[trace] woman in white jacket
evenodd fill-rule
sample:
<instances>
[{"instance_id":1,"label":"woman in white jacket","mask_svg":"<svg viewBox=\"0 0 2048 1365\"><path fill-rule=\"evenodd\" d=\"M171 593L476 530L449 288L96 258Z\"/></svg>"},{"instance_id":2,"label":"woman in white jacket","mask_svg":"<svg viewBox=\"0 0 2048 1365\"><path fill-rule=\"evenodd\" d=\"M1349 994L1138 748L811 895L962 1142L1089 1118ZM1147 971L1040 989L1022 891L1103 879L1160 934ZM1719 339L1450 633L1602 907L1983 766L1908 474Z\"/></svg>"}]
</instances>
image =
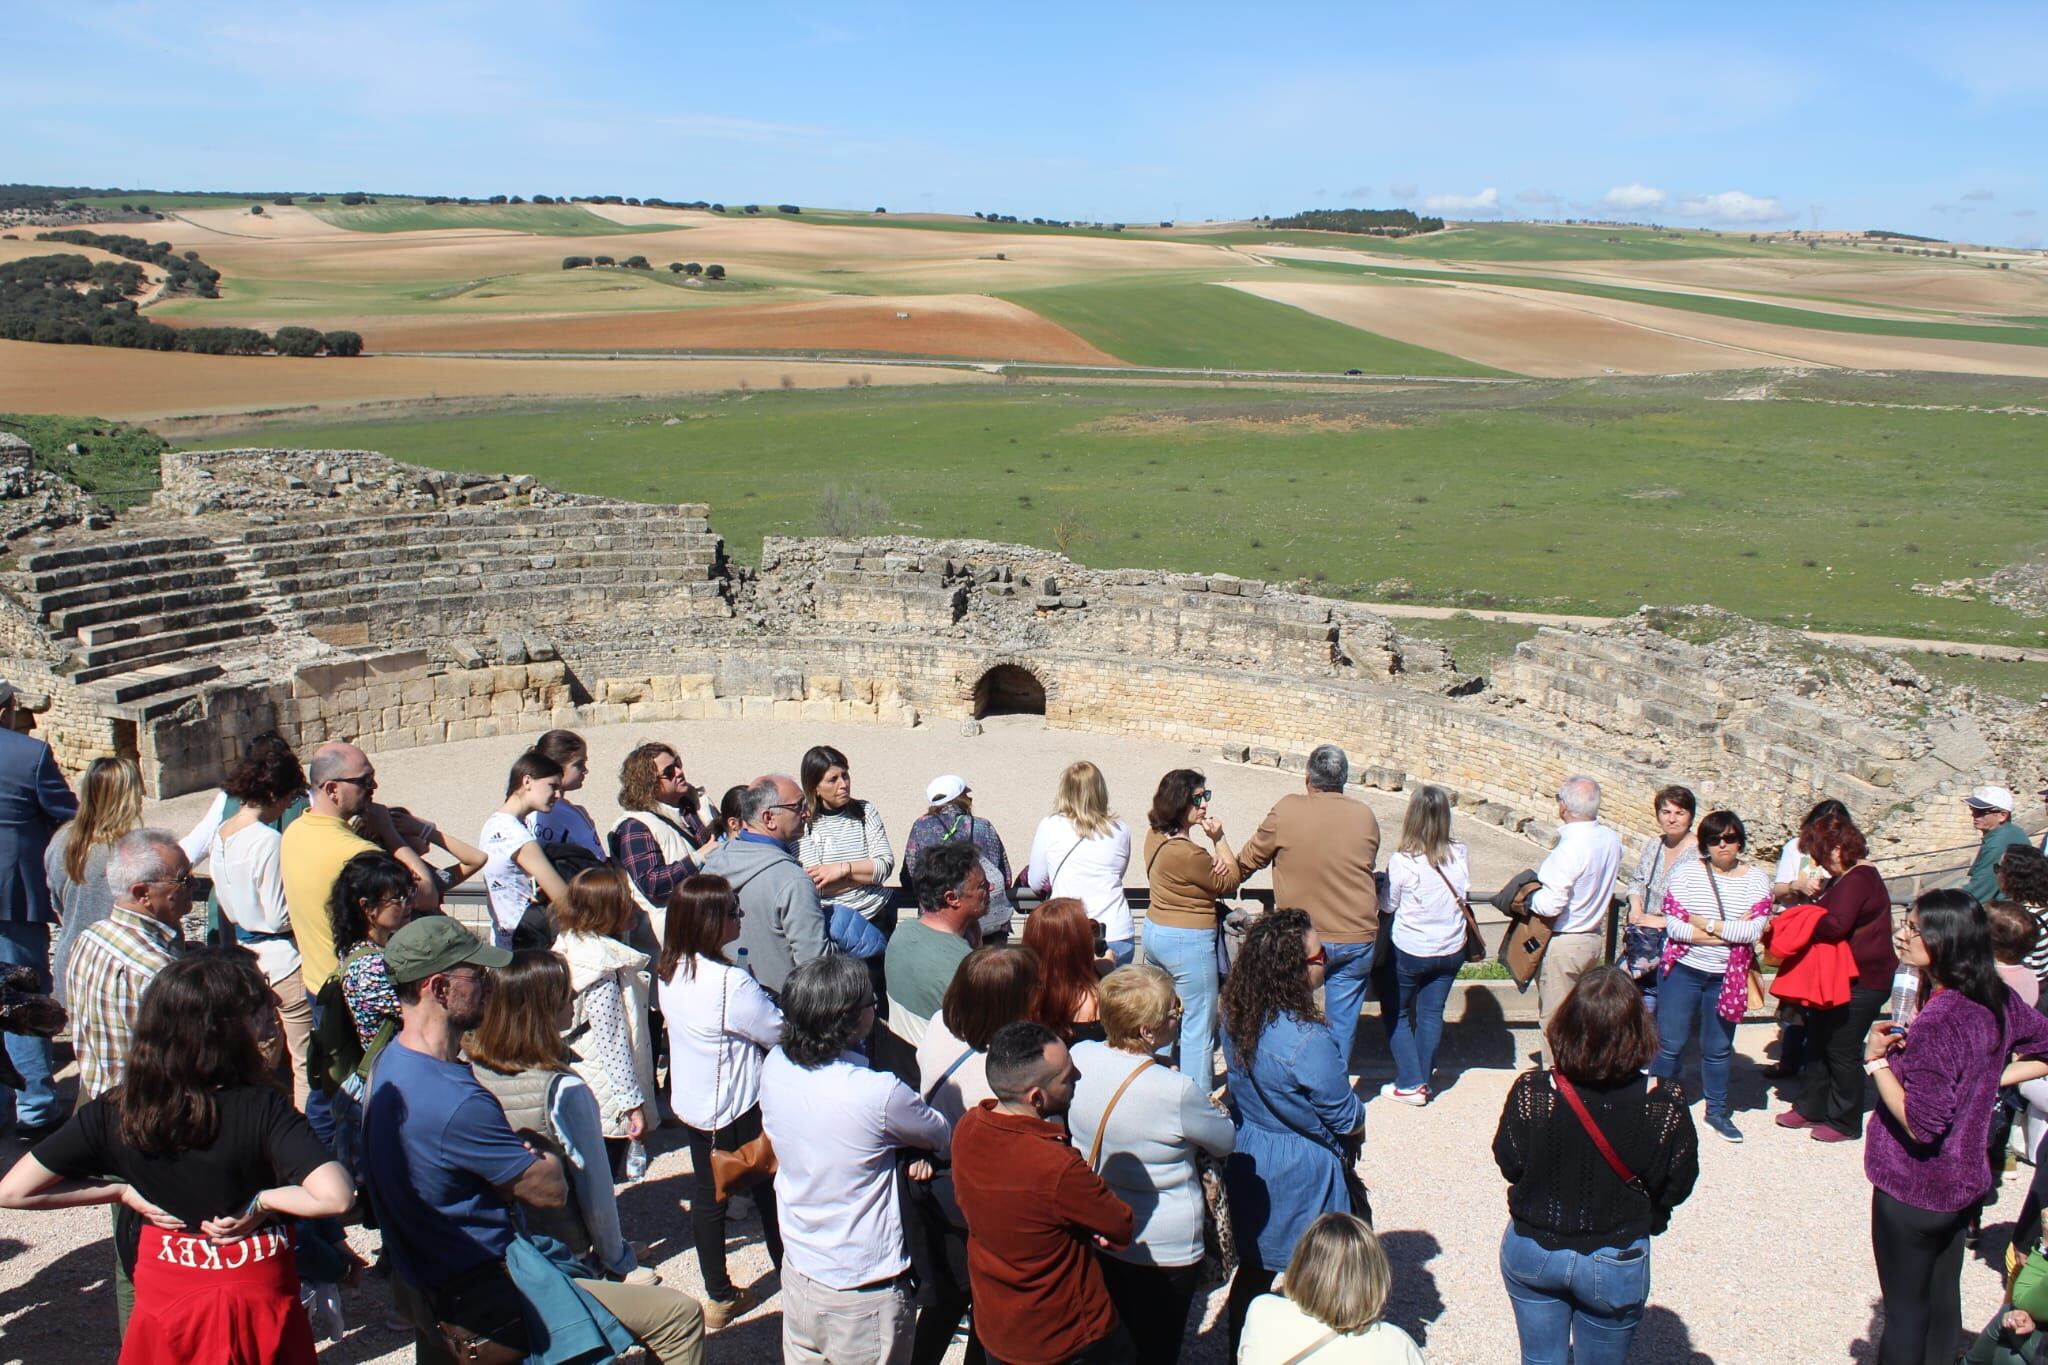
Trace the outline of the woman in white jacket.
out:
<instances>
[{"instance_id":1,"label":"woman in white jacket","mask_svg":"<svg viewBox=\"0 0 2048 1365\"><path fill-rule=\"evenodd\" d=\"M574 1022L564 1037L577 1058L574 1068L596 1097L615 1176L621 1172L632 1144L644 1136L656 1091L648 1012L651 987L650 958L624 941L639 912L624 871L604 866L579 873L571 880L565 901L556 911L557 936L552 950L568 964L573 995Z\"/></svg>"},{"instance_id":2,"label":"woman in white jacket","mask_svg":"<svg viewBox=\"0 0 2048 1365\"><path fill-rule=\"evenodd\" d=\"M689 876L671 893L664 926L659 995L670 1043L670 1107L685 1126L693 1173L691 1221L706 1294L704 1310L708 1330L717 1331L753 1304L750 1289L732 1285L725 1261L727 1203L717 1198L710 1171L712 1150L733 1151L762 1135L759 1092L763 1058L782 1039L783 1019L779 1008L743 965L735 965L725 954L740 936L741 914L738 900L727 879L713 875ZM779 1270L783 1252L772 1180L747 1190L759 1213L770 1259Z\"/></svg>"},{"instance_id":3,"label":"woman in white jacket","mask_svg":"<svg viewBox=\"0 0 2048 1365\"><path fill-rule=\"evenodd\" d=\"M1134 923L1123 885L1133 846L1130 827L1110 811L1106 783L1097 766L1084 760L1071 764L1062 774L1053 813L1040 822L1033 840L1026 878L1042 897L1079 899L1089 919L1101 925L1108 950L1119 966L1128 965L1134 957Z\"/></svg>"}]
</instances>

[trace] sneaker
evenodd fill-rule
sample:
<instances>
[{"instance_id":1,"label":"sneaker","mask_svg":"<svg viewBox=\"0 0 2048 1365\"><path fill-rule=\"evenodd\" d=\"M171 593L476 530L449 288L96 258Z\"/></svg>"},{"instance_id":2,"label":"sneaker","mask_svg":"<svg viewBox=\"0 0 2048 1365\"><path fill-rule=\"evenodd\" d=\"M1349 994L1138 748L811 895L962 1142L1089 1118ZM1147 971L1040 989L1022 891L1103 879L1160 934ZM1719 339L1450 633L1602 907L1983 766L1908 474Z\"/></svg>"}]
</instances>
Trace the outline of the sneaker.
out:
<instances>
[{"instance_id":1,"label":"sneaker","mask_svg":"<svg viewBox=\"0 0 2048 1365\"><path fill-rule=\"evenodd\" d=\"M1853 1142L1857 1140L1856 1136L1842 1132L1824 1123L1812 1123L1810 1137L1815 1141L1827 1143Z\"/></svg>"},{"instance_id":2,"label":"sneaker","mask_svg":"<svg viewBox=\"0 0 2048 1365\"><path fill-rule=\"evenodd\" d=\"M1795 1109L1789 1109L1777 1115L1774 1120L1778 1127L1795 1130L1816 1127L1815 1121L1808 1119Z\"/></svg>"},{"instance_id":3,"label":"sneaker","mask_svg":"<svg viewBox=\"0 0 2048 1365\"><path fill-rule=\"evenodd\" d=\"M736 1288L732 1298L724 1300L706 1298L702 1304L706 1333L714 1333L722 1329L735 1319L743 1315L755 1305L750 1288Z\"/></svg>"},{"instance_id":4,"label":"sneaker","mask_svg":"<svg viewBox=\"0 0 2048 1365\"><path fill-rule=\"evenodd\" d=\"M1411 1090L1400 1089L1396 1084L1390 1082L1383 1085L1379 1092L1379 1096L1413 1107L1425 1107L1429 1102L1429 1092L1426 1086Z\"/></svg>"},{"instance_id":5,"label":"sneaker","mask_svg":"<svg viewBox=\"0 0 2048 1365\"><path fill-rule=\"evenodd\" d=\"M660 1274L650 1266L640 1265L621 1277L621 1282L628 1285L647 1286L655 1286L663 1283Z\"/></svg>"},{"instance_id":6,"label":"sneaker","mask_svg":"<svg viewBox=\"0 0 2048 1365\"><path fill-rule=\"evenodd\" d=\"M1714 1132L1729 1142L1740 1144L1743 1140L1743 1135L1726 1113L1707 1113L1704 1118L1705 1125Z\"/></svg>"}]
</instances>

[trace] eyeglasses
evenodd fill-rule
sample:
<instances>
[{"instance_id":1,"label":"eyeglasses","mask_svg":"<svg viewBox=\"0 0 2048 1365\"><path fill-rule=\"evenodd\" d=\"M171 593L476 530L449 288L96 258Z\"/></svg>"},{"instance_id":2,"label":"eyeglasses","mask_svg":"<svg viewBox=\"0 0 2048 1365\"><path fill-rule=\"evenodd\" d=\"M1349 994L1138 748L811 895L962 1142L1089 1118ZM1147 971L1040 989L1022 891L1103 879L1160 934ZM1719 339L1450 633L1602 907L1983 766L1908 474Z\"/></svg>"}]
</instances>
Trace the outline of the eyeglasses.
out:
<instances>
[{"instance_id":1,"label":"eyeglasses","mask_svg":"<svg viewBox=\"0 0 2048 1365\"><path fill-rule=\"evenodd\" d=\"M328 780L356 785L366 791L375 789L376 779L374 772L357 776L338 776Z\"/></svg>"},{"instance_id":2,"label":"eyeglasses","mask_svg":"<svg viewBox=\"0 0 2048 1365\"><path fill-rule=\"evenodd\" d=\"M1306 959L1307 965L1327 965L1328 959L1327 946L1319 946L1317 951Z\"/></svg>"},{"instance_id":3,"label":"eyeglasses","mask_svg":"<svg viewBox=\"0 0 2048 1365\"><path fill-rule=\"evenodd\" d=\"M769 810L778 810L785 809L801 815L808 811L810 804L806 798L790 803L777 803L765 808Z\"/></svg>"},{"instance_id":4,"label":"eyeglasses","mask_svg":"<svg viewBox=\"0 0 2048 1365\"><path fill-rule=\"evenodd\" d=\"M736 904L727 908L724 913L727 919L737 922L744 919L744 910Z\"/></svg>"},{"instance_id":5,"label":"eyeglasses","mask_svg":"<svg viewBox=\"0 0 2048 1365\"><path fill-rule=\"evenodd\" d=\"M1203 790L1195 795L1193 799L1193 804L1200 806L1206 806L1210 803L1213 793L1207 790Z\"/></svg>"},{"instance_id":6,"label":"eyeglasses","mask_svg":"<svg viewBox=\"0 0 2048 1365\"><path fill-rule=\"evenodd\" d=\"M1901 941L1918 939L1922 938L1920 927L1915 923L1909 920L1902 923L1895 932L1895 937Z\"/></svg>"},{"instance_id":7,"label":"eyeglasses","mask_svg":"<svg viewBox=\"0 0 2048 1365\"><path fill-rule=\"evenodd\" d=\"M1716 847L1728 845L1735 845L1740 846L1743 842L1742 836L1732 833L1727 833L1711 842L1710 847Z\"/></svg>"},{"instance_id":8,"label":"eyeglasses","mask_svg":"<svg viewBox=\"0 0 2048 1365\"><path fill-rule=\"evenodd\" d=\"M158 879L148 883L152 885L165 886L182 890L190 887L193 882L193 876L189 870L176 878Z\"/></svg>"}]
</instances>

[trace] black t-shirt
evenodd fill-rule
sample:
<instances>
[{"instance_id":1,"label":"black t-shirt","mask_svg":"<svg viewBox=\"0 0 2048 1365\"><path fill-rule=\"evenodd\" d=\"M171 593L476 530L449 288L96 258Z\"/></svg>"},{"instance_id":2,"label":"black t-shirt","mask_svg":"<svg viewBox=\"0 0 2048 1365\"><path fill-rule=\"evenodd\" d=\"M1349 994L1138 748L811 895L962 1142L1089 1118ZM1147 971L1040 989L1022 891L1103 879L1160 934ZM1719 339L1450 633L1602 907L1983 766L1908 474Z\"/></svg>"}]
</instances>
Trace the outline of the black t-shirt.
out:
<instances>
[{"instance_id":1,"label":"black t-shirt","mask_svg":"<svg viewBox=\"0 0 2048 1365\"><path fill-rule=\"evenodd\" d=\"M144 1154L121 1139L117 1107L105 1097L86 1103L59 1130L32 1149L36 1160L55 1174L75 1179L114 1178L131 1185L148 1200L185 1221L194 1232L205 1219L239 1213L260 1190L301 1183L311 1172L335 1158L314 1134L307 1120L277 1090L261 1085L228 1088L216 1094L218 1124L214 1141L207 1146L173 1153ZM132 1264L139 1221L124 1208L117 1242L124 1262Z\"/></svg>"}]
</instances>

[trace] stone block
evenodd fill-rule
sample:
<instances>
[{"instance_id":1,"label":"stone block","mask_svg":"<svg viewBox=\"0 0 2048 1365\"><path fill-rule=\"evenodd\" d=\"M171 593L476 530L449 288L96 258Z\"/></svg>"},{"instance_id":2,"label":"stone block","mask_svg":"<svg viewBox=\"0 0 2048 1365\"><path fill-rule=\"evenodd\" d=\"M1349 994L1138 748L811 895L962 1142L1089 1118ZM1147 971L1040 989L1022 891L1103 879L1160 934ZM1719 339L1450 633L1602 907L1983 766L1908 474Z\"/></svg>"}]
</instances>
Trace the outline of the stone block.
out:
<instances>
[{"instance_id":1,"label":"stone block","mask_svg":"<svg viewBox=\"0 0 2048 1365\"><path fill-rule=\"evenodd\" d=\"M528 683L528 669L523 665L499 666L493 673L493 691L523 691Z\"/></svg>"},{"instance_id":2,"label":"stone block","mask_svg":"<svg viewBox=\"0 0 2048 1365\"><path fill-rule=\"evenodd\" d=\"M1254 747L1250 749L1249 761L1253 764L1272 767L1279 767L1281 762L1281 754L1277 749L1265 747Z\"/></svg>"},{"instance_id":3,"label":"stone block","mask_svg":"<svg viewBox=\"0 0 2048 1365\"><path fill-rule=\"evenodd\" d=\"M421 704L432 700L437 694L437 683L433 678L422 677L408 680L400 685L400 698L403 703L412 704Z\"/></svg>"},{"instance_id":4,"label":"stone block","mask_svg":"<svg viewBox=\"0 0 2048 1365\"><path fill-rule=\"evenodd\" d=\"M460 668L482 668L484 664L484 656L478 653L475 646L464 640L449 640L448 645L448 654Z\"/></svg>"},{"instance_id":5,"label":"stone block","mask_svg":"<svg viewBox=\"0 0 2048 1365\"><path fill-rule=\"evenodd\" d=\"M1083 595L1069 593L1060 595L1059 604L1062 608L1071 610L1085 608L1088 600Z\"/></svg>"},{"instance_id":6,"label":"stone block","mask_svg":"<svg viewBox=\"0 0 2048 1365\"><path fill-rule=\"evenodd\" d=\"M458 698L468 695L468 684L466 678L456 673L444 673L435 676L432 681L435 696L442 698Z\"/></svg>"},{"instance_id":7,"label":"stone block","mask_svg":"<svg viewBox=\"0 0 2048 1365\"><path fill-rule=\"evenodd\" d=\"M1558 835L1558 826L1552 821L1541 819L1532 819L1523 828L1521 832L1536 843L1546 848L1554 845Z\"/></svg>"},{"instance_id":8,"label":"stone block","mask_svg":"<svg viewBox=\"0 0 2048 1365\"><path fill-rule=\"evenodd\" d=\"M363 661L353 659L335 663L302 665L293 671L291 689L293 697L327 696L344 689L360 685L367 673Z\"/></svg>"},{"instance_id":9,"label":"stone block","mask_svg":"<svg viewBox=\"0 0 2048 1365\"><path fill-rule=\"evenodd\" d=\"M814 723L832 723L836 718L835 709L838 703L835 698L816 697L804 700L801 704L801 717L804 721Z\"/></svg>"},{"instance_id":10,"label":"stone block","mask_svg":"<svg viewBox=\"0 0 2048 1365\"><path fill-rule=\"evenodd\" d=\"M801 701L805 694L805 681L802 673L789 669L781 669L775 671L771 678L772 698L778 701Z\"/></svg>"},{"instance_id":11,"label":"stone block","mask_svg":"<svg viewBox=\"0 0 2048 1365\"><path fill-rule=\"evenodd\" d=\"M401 682L428 676L431 665L428 653L424 648L388 652L363 659L366 679L373 682Z\"/></svg>"},{"instance_id":12,"label":"stone block","mask_svg":"<svg viewBox=\"0 0 2048 1365\"><path fill-rule=\"evenodd\" d=\"M796 699L777 698L772 703L771 718L778 721L798 721L803 719L803 701Z\"/></svg>"},{"instance_id":13,"label":"stone block","mask_svg":"<svg viewBox=\"0 0 2048 1365\"><path fill-rule=\"evenodd\" d=\"M524 638L520 633L509 631L500 634L498 638L499 657L505 664L524 664L528 658Z\"/></svg>"},{"instance_id":14,"label":"stone block","mask_svg":"<svg viewBox=\"0 0 2048 1365\"><path fill-rule=\"evenodd\" d=\"M1250 750L1247 745L1233 743L1223 745L1219 751L1219 755L1227 761L1241 763L1249 762Z\"/></svg>"},{"instance_id":15,"label":"stone block","mask_svg":"<svg viewBox=\"0 0 2048 1365\"><path fill-rule=\"evenodd\" d=\"M765 697L747 697L740 700L740 719L748 721L767 721L774 718L773 705L773 698Z\"/></svg>"},{"instance_id":16,"label":"stone block","mask_svg":"<svg viewBox=\"0 0 2048 1365\"><path fill-rule=\"evenodd\" d=\"M1474 818L1495 825L1505 826L1509 821L1510 813L1507 807L1496 802L1482 801L1473 807L1472 812Z\"/></svg>"},{"instance_id":17,"label":"stone block","mask_svg":"<svg viewBox=\"0 0 2048 1365\"><path fill-rule=\"evenodd\" d=\"M969 718L961 723L960 732L963 737L971 738L980 736L983 732L983 726L979 719Z\"/></svg>"}]
</instances>

